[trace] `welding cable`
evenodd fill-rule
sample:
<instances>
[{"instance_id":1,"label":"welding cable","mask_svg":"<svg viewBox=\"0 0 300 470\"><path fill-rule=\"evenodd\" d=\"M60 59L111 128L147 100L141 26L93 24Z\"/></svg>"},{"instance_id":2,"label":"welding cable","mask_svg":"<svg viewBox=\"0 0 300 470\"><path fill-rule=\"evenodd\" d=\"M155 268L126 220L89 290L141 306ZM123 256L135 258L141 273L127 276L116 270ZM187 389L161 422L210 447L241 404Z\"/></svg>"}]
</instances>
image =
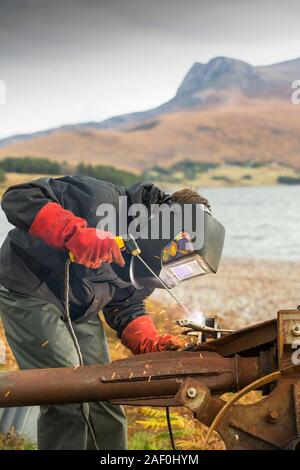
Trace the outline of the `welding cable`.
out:
<instances>
[{"instance_id":1,"label":"welding cable","mask_svg":"<svg viewBox=\"0 0 300 470\"><path fill-rule=\"evenodd\" d=\"M166 416L168 428L169 436L172 449L172 450L176 450L176 447L173 432L171 420L170 411L170 406L166 406Z\"/></svg>"},{"instance_id":2,"label":"welding cable","mask_svg":"<svg viewBox=\"0 0 300 470\"><path fill-rule=\"evenodd\" d=\"M210 427L203 446L203 450L206 450L211 436L212 434L220 423L226 412L231 405L232 405L245 395L251 391L268 384L279 380L282 374L281 370L276 371L272 373L262 377L253 382L249 384L241 390L235 395L227 402L225 404L220 410L215 417Z\"/></svg>"},{"instance_id":3,"label":"welding cable","mask_svg":"<svg viewBox=\"0 0 300 470\"><path fill-rule=\"evenodd\" d=\"M72 261L68 259L65 265L64 290L64 304L65 302L64 314L65 320L72 340L77 353L80 366L83 366L83 358L79 343L74 330L71 319L70 312L69 292L70 290L70 265ZM81 403L82 413L83 417L88 429L93 444L96 450L99 450L99 447L97 443L93 427L89 417L84 407L84 403Z\"/></svg>"}]
</instances>

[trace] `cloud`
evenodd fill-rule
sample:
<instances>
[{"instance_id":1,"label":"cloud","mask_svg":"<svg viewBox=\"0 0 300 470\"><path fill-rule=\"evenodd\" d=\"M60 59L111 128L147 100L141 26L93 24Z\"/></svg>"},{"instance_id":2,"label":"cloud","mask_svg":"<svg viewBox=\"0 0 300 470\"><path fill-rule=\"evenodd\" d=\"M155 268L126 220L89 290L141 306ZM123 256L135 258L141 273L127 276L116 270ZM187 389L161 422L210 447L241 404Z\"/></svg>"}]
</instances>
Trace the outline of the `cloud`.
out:
<instances>
[{"instance_id":1,"label":"cloud","mask_svg":"<svg viewBox=\"0 0 300 470\"><path fill-rule=\"evenodd\" d=\"M78 120L100 120L112 115L146 108L157 105L174 94L179 83L194 61L205 62L216 55L227 55L254 63L269 63L291 58L299 54L300 31L298 24L300 13L300 3L295 0L254 0L248 3L237 0L167 0L0 0L0 80L7 82L8 104L0 108L0 135L36 130Z\"/></svg>"}]
</instances>

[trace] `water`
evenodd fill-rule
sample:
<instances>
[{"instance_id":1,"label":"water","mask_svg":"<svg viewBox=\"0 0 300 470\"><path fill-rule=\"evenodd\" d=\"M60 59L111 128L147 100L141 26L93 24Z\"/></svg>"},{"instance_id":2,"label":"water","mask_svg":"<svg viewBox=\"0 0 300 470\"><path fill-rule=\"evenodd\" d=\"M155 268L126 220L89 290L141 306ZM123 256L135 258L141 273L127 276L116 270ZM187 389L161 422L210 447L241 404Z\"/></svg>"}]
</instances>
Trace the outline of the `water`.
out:
<instances>
[{"instance_id":1,"label":"water","mask_svg":"<svg viewBox=\"0 0 300 470\"><path fill-rule=\"evenodd\" d=\"M273 187L212 188L203 189L199 191L210 200L215 216L226 226L226 239L224 251L224 255L232 257L245 257L288 260L300 260L300 186L276 186ZM2 243L11 226L7 221L4 214L0 209L0 243Z\"/></svg>"},{"instance_id":2,"label":"water","mask_svg":"<svg viewBox=\"0 0 300 470\"><path fill-rule=\"evenodd\" d=\"M211 188L203 189L199 192L208 198L212 206L213 211L216 216L226 227L226 239L224 251L224 255L236 257L245 257L288 260L300 260L300 186L275 186L273 187L250 187L228 188Z\"/></svg>"},{"instance_id":3,"label":"water","mask_svg":"<svg viewBox=\"0 0 300 470\"><path fill-rule=\"evenodd\" d=\"M9 230L11 230L12 226L7 220L1 208L0 209L0 243L2 244Z\"/></svg>"}]
</instances>

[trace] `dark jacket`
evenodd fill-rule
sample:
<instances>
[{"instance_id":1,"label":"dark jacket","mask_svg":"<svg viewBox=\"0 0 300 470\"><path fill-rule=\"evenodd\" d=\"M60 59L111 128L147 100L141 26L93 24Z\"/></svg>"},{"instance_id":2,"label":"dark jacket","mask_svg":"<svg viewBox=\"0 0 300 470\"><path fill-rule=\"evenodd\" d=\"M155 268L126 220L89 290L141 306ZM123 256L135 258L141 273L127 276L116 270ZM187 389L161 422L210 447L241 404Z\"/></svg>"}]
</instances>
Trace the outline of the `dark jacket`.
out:
<instances>
[{"instance_id":1,"label":"dark jacket","mask_svg":"<svg viewBox=\"0 0 300 470\"><path fill-rule=\"evenodd\" d=\"M40 209L48 202L57 202L65 209L72 211L76 216L84 218L90 227L96 227L99 220L95 212L100 203L112 203L118 213L119 207L119 196L128 196L128 204L143 203L147 205L159 203L164 196L159 189L149 183L138 183L127 189L107 182L84 176L67 177L58 178L44 178L12 187L7 190L2 199L2 207L10 223L17 227L9 232L0 250L0 284L14 292L44 299L58 306L62 312L64 308L64 276L65 264L68 256L67 252L51 248L38 238L28 234L28 230ZM145 314L144 300L152 293L151 289L136 290L131 283L121 278L117 273L117 265L104 263L96 271L74 263L70 267L70 309L73 320L84 320L96 314L102 309L108 324L117 331L119 337L127 324L138 316Z\"/></svg>"}]
</instances>

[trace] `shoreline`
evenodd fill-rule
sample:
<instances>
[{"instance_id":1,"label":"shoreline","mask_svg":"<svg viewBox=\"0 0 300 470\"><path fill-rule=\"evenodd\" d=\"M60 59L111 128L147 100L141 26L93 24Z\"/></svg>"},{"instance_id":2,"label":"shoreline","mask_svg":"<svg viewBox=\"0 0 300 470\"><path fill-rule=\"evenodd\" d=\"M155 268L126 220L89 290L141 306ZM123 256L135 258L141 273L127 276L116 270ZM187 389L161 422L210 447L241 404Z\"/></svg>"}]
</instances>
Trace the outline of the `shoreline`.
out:
<instances>
[{"instance_id":1,"label":"shoreline","mask_svg":"<svg viewBox=\"0 0 300 470\"><path fill-rule=\"evenodd\" d=\"M192 310L195 320L198 312L202 311L209 316L218 316L222 326L235 329L245 327L257 322L269 320L276 317L278 311L283 309L296 309L300 302L300 261L285 261L232 258L223 258L218 273L205 276L181 284L174 289L175 294ZM152 294L152 299L166 306L174 305L166 292L157 290Z\"/></svg>"}]
</instances>

